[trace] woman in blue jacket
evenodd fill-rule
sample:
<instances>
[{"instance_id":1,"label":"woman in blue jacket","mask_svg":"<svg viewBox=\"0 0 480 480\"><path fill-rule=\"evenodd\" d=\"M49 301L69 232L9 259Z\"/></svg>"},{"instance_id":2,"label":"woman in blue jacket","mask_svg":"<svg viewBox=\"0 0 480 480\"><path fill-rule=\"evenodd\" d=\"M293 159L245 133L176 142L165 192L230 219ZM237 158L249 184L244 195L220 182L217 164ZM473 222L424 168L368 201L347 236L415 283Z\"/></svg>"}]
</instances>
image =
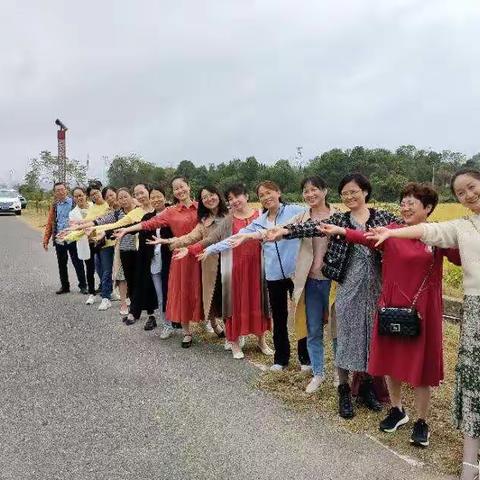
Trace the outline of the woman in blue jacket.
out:
<instances>
[{"instance_id":1,"label":"woman in blue jacket","mask_svg":"<svg viewBox=\"0 0 480 480\"><path fill-rule=\"evenodd\" d=\"M299 240L290 241L282 240L277 242L270 242L262 244L264 267L270 306L273 322L273 339L275 350L273 371L281 371L288 365L290 356L290 347L287 324L288 314L288 301L293 291L293 278L299 246ZM239 245L249 239L262 239L267 230L276 226L285 224L292 217L305 210L303 206L282 203L281 191L278 185L271 181L262 181L257 188L257 195L264 210L263 214L244 228L236 235L210 246L205 249L204 255L216 254ZM302 339L298 344L298 356L303 370L310 370L310 361L306 345L306 339Z\"/></svg>"}]
</instances>

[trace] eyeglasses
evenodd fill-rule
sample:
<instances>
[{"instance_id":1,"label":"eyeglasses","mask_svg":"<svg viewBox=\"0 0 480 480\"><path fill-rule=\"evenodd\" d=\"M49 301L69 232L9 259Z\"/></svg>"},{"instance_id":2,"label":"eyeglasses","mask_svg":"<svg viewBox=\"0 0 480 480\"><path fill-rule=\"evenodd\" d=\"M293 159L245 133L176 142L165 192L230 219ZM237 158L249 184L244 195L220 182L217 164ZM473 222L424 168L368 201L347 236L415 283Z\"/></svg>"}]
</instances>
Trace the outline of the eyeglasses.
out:
<instances>
[{"instance_id":1,"label":"eyeglasses","mask_svg":"<svg viewBox=\"0 0 480 480\"><path fill-rule=\"evenodd\" d=\"M353 190L349 191L345 191L340 193L340 195L342 198L353 197L357 196L358 194L362 192L362 190Z\"/></svg>"},{"instance_id":2,"label":"eyeglasses","mask_svg":"<svg viewBox=\"0 0 480 480\"><path fill-rule=\"evenodd\" d=\"M408 208L416 206L417 203L414 201L410 201L406 202L401 202L400 204L400 208Z\"/></svg>"}]
</instances>

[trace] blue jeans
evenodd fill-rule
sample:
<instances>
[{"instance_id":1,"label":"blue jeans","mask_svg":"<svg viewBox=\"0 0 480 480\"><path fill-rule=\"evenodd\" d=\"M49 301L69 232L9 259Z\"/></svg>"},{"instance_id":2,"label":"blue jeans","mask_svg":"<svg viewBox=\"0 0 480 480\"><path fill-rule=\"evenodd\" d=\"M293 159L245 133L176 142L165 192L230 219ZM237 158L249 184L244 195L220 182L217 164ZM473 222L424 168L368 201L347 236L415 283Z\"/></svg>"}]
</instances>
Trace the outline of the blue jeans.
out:
<instances>
[{"instance_id":1,"label":"blue jeans","mask_svg":"<svg viewBox=\"0 0 480 480\"><path fill-rule=\"evenodd\" d=\"M111 297L113 286L112 275L114 252L114 247L112 246L110 247L102 248L98 254L97 272L100 278L101 284L101 297L103 298L110 299Z\"/></svg>"},{"instance_id":2,"label":"blue jeans","mask_svg":"<svg viewBox=\"0 0 480 480\"><path fill-rule=\"evenodd\" d=\"M305 293L306 317L307 323L307 347L311 362L314 376L323 376L324 372L324 314L328 311L329 303L329 297L331 282L330 280L319 280L311 278L307 278L304 291Z\"/></svg>"}]
</instances>

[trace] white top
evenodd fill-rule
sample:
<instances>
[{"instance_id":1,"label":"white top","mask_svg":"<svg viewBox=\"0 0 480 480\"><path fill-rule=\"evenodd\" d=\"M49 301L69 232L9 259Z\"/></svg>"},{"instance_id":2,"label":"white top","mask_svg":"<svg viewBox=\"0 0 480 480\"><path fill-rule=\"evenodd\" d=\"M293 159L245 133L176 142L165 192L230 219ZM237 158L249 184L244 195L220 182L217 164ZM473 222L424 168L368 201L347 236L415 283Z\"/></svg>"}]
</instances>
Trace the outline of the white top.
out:
<instances>
[{"instance_id":1,"label":"white top","mask_svg":"<svg viewBox=\"0 0 480 480\"><path fill-rule=\"evenodd\" d=\"M424 230L424 234L421 240L429 245L445 248L458 248L460 253L464 275L464 291L466 295L480 296L480 215L475 215L468 218L463 218L445 222L437 223L422 224Z\"/></svg>"},{"instance_id":2,"label":"white top","mask_svg":"<svg viewBox=\"0 0 480 480\"><path fill-rule=\"evenodd\" d=\"M89 242L87 236L84 236L77 241L77 252L78 258L82 260L86 260L90 259L90 249ZM78 205L69 212L69 220L83 220L92 204L89 201L86 209L81 209Z\"/></svg>"},{"instance_id":3,"label":"white top","mask_svg":"<svg viewBox=\"0 0 480 480\"><path fill-rule=\"evenodd\" d=\"M154 250L154 254L151 261L151 273L152 275L159 274L161 273L162 267L161 246L160 244L156 244ZM157 229L156 230L156 236L160 238L160 228L159 228Z\"/></svg>"}]
</instances>

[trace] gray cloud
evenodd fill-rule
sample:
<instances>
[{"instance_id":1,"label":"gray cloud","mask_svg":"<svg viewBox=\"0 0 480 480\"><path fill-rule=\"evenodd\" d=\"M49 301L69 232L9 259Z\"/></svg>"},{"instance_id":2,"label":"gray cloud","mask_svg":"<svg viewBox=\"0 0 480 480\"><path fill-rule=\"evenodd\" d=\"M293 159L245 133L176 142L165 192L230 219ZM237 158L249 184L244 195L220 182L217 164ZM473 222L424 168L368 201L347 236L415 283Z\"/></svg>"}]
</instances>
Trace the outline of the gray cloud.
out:
<instances>
[{"instance_id":1,"label":"gray cloud","mask_svg":"<svg viewBox=\"0 0 480 480\"><path fill-rule=\"evenodd\" d=\"M293 156L297 146L303 146L306 158L330 148L360 145L394 147L409 142L425 148L458 150L470 155L479 150L477 138L480 95L478 87L480 47L476 37L480 11L479 2L446 0L289 1L279 0L181 1L95 2L88 0L74 4L33 0L2 5L3 28L0 33L0 124L3 152L0 162L0 182L12 167L21 178L29 159L44 149L56 150L54 119L58 116L68 125L68 155L84 162L89 153L93 175L102 172L101 156L137 151L147 159L167 166L188 158L198 164L224 161L253 154L264 162Z\"/></svg>"}]
</instances>

